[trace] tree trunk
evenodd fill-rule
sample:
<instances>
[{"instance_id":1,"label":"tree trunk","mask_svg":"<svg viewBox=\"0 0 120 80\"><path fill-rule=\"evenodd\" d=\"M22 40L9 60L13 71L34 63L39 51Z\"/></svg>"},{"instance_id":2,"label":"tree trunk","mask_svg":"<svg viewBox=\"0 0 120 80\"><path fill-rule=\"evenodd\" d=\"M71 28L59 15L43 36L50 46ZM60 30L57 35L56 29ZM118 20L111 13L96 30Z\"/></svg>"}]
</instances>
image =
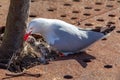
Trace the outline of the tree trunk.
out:
<instances>
[{"instance_id":1,"label":"tree trunk","mask_svg":"<svg viewBox=\"0 0 120 80\"><path fill-rule=\"evenodd\" d=\"M30 4L30 0L10 0L10 5L8 14L7 19L5 31L2 44L0 48L0 58L6 57L4 58L10 58L13 54L14 52L23 48L23 41L24 43L23 39L24 33L25 35L26 22L28 18L29 8Z\"/></svg>"}]
</instances>

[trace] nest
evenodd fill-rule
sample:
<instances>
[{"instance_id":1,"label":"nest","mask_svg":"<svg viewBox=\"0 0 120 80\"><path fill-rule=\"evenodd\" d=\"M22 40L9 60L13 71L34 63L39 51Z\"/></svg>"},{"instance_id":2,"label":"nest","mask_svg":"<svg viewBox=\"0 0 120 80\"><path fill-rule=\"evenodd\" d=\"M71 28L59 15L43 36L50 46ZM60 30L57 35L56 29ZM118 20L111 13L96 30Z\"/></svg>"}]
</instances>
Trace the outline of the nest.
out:
<instances>
[{"instance_id":1,"label":"nest","mask_svg":"<svg viewBox=\"0 0 120 80\"><path fill-rule=\"evenodd\" d=\"M6 66L8 70L12 72L17 72L15 73L20 72L26 71L25 70L37 65L43 64L47 64L50 62L48 61L54 60L57 56L58 58L58 54L55 53L58 51L53 50L46 42L43 37L42 37L38 35L31 35L25 43L24 41L24 46L22 50L19 50L13 53L13 56L9 60L8 64L5 65L5 68ZM0 37L0 42L1 44L2 40L3 33Z\"/></svg>"}]
</instances>

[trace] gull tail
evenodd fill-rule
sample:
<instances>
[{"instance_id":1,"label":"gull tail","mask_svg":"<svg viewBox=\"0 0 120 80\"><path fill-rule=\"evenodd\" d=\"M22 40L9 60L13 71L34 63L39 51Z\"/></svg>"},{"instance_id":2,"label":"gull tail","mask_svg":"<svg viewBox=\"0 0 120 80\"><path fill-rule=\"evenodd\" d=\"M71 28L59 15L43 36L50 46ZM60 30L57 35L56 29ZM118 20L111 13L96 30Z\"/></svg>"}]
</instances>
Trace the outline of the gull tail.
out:
<instances>
[{"instance_id":1,"label":"gull tail","mask_svg":"<svg viewBox=\"0 0 120 80\"><path fill-rule=\"evenodd\" d=\"M114 25L108 25L105 27L101 28L100 32L104 34L105 35L101 38L103 39L109 36L112 31L116 28Z\"/></svg>"},{"instance_id":2,"label":"gull tail","mask_svg":"<svg viewBox=\"0 0 120 80\"><path fill-rule=\"evenodd\" d=\"M115 26L113 25L108 25L106 26L107 27L101 28L100 32L104 34L105 35L107 35L115 29Z\"/></svg>"}]
</instances>

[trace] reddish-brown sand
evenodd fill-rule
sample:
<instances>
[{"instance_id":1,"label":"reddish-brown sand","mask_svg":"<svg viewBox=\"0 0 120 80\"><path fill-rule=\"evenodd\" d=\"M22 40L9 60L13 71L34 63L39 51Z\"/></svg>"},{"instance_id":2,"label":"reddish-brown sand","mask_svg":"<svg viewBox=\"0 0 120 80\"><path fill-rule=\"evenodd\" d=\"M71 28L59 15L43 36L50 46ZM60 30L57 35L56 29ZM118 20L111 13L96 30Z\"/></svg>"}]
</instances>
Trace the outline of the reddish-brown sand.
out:
<instances>
[{"instance_id":1,"label":"reddish-brown sand","mask_svg":"<svg viewBox=\"0 0 120 80\"><path fill-rule=\"evenodd\" d=\"M30 14L29 21L32 19L37 17L52 18L60 19L83 28L93 28L105 26L108 22L113 23L116 27L116 28L106 40L101 40L96 43L87 50L86 49L86 53L79 55L80 54L74 55L72 55L58 59L55 61L49 63L51 64L37 66L30 69L28 71L32 73L39 73L43 75L39 78L22 76L20 77L9 78L6 80L68 80L63 76L69 75L72 76L70 80L120 80L120 0L32 0L30 11ZM9 0L0 0L0 26L5 26L7 13L8 13L9 4ZM8 72L8 71L0 69L0 80L3 78L8 77L4 74ZM67 77L70 78L69 76Z\"/></svg>"}]
</instances>

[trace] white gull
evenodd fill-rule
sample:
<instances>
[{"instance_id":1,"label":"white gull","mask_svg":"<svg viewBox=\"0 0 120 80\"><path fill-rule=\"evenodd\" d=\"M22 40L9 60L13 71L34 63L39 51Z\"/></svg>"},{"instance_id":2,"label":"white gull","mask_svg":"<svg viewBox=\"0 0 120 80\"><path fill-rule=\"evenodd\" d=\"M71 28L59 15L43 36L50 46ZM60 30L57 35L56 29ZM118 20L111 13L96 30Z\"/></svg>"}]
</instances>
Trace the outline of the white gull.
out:
<instances>
[{"instance_id":1,"label":"white gull","mask_svg":"<svg viewBox=\"0 0 120 80\"><path fill-rule=\"evenodd\" d=\"M109 33L114 30L115 27L114 26L106 28L106 29L100 32L93 31L89 30L82 29L77 27L77 26L70 24L61 20L55 19L38 18L34 19L29 23L29 24L26 31L27 34L37 34L37 33L42 35L46 41L50 46L58 51L62 52L65 55L71 54L78 51L82 51L84 50L97 41L105 37Z\"/></svg>"}]
</instances>

